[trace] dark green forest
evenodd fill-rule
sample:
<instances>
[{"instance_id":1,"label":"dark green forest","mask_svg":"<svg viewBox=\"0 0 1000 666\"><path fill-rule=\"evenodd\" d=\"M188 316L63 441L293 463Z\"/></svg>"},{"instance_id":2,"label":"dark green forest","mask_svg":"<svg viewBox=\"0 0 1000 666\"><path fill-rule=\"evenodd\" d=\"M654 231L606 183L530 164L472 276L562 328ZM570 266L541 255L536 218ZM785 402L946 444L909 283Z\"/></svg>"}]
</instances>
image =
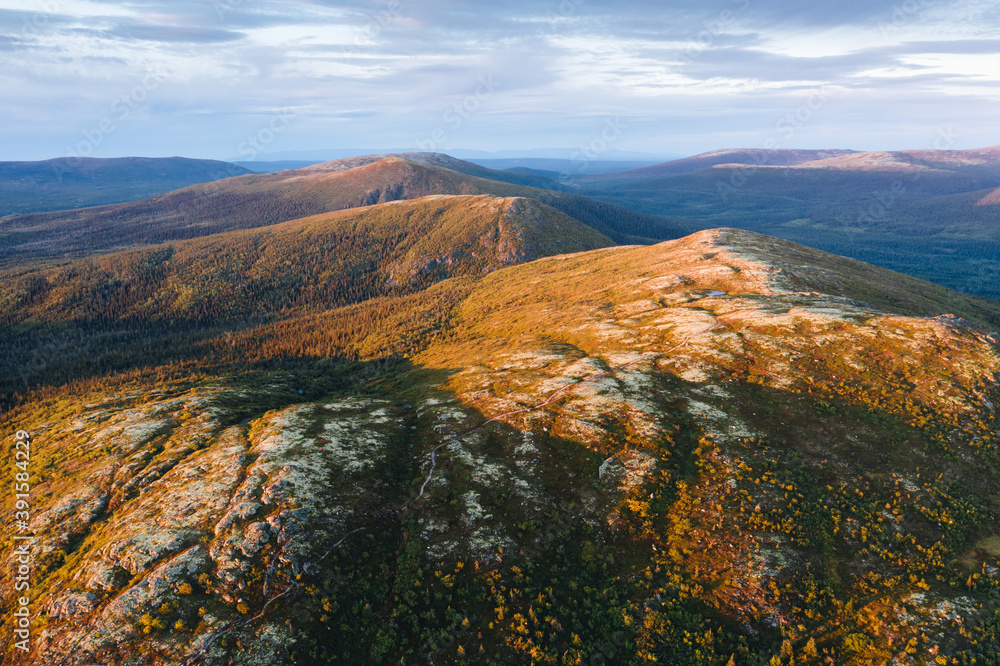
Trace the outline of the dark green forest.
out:
<instances>
[{"instance_id":1,"label":"dark green forest","mask_svg":"<svg viewBox=\"0 0 1000 666\"><path fill-rule=\"evenodd\" d=\"M941 172L850 172L819 169L710 168L694 173L642 181L610 181L581 193L651 214L678 217L702 228L732 227L751 230L783 238L928 280L970 294L1000 301L1000 206L976 204L1000 183L1000 177L987 171L970 174Z\"/></svg>"}]
</instances>

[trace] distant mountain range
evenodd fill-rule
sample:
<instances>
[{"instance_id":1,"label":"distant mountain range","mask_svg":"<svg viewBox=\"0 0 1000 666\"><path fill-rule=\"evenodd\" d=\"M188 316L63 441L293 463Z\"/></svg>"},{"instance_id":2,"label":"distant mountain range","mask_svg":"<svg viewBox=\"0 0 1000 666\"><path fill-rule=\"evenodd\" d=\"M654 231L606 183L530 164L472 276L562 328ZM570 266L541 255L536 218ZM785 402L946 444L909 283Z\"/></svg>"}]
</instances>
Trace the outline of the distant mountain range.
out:
<instances>
[{"instance_id":1,"label":"distant mountain range","mask_svg":"<svg viewBox=\"0 0 1000 666\"><path fill-rule=\"evenodd\" d=\"M618 161L606 160L585 162L580 159L533 158L515 157L517 158L495 159L467 158L466 161L495 170L521 170L535 173L560 182L568 181L581 176L629 170L657 164L657 161L641 160ZM256 173L266 173L303 168L317 163L317 161L265 161L235 162L240 166Z\"/></svg>"},{"instance_id":2,"label":"distant mountain range","mask_svg":"<svg viewBox=\"0 0 1000 666\"><path fill-rule=\"evenodd\" d=\"M1000 587L1000 335L1000 306L890 271L754 232L719 228L651 246L617 247L583 223L531 198L470 194L424 196L68 261L56 266L23 265L0 275L0 430L31 437L30 489L31 587L15 595L17 568L0 567L0 615L11 618L25 602L35 620L28 654L0 650L1 664L290 665L387 663L800 665L991 664L999 652L997 591ZM272 199L313 189L366 197L376 174L410 174L402 189L472 177L429 164L391 158L263 177L247 175L220 185L259 183ZM20 509L10 492L0 495L0 517L13 527ZM0 480L11 488L21 468L7 465ZM143 220L118 207L122 230Z\"/></svg>"},{"instance_id":3,"label":"distant mountain range","mask_svg":"<svg viewBox=\"0 0 1000 666\"><path fill-rule=\"evenodd\" d=\"M418 153L399 156L364 156L324 163L299 170L241 176L186 188L137 202L78 210L11 217L0 220L0 264L10 265L40 259L50 260L132 248L241 229L262 227L321 213L431 195L463 195L482 194L533 199L565 213L619 243L643 243L679 237L693 229L683 222L641 213L571 193L540 189L557 184L539 175L496 171L440 154Z\"/></svg>"},{"instance_id":4,"label":"distant mountain range","mask_svg":"<svg viewBox=\"0 0 1000 666\"><path fill-rule=\"evenodd\" d=\"M462 149L448 149L448 154L458 158L476 161L485 160L550 159L561 160L571 160L580 154L581 149L574 148L552 148L517 150L513 149L494 151ZM262 161L307 161L315 163L374 154L394 154L414 152L413 148L395 148L393 149L337 149L294 151L281 151L261 154ZM592 161L630 161L659 162L682 157L682 155L667 153L653 153L612 149L588 157Z\"/></svg>"},{"instance_id":5,"label":"distant mountain range","mask_svg":"<svg viewBox=\"0 0 1000 666\"><path fill-rule=\"evenodd\" d=\"M0 187L30 189L34 208L65 208L67 192L72 193L73 206L134 198L148 187L164 194L113 209L88 209L0 220L0 261L9 264L15 247L23 260L75 256L264 225L374 202L436 194L484 194L535 199L574 217L618 243L646 243L677 237L695 229L728 226L774 235L927 279L969 293L1000 300L1000 171L997 147L976 150L867 152L843 150L718 150L661 164L591 163L583 174L574 161L529 157L483 160L481 164L429 152L353 156L316 164L272 164L264 175L207 182L227 173L248 174L240 165L177 160L90 161L57 183L58 163L19 164ZM410 167L368 168L387 159L404 160ZM35 180L15 178L14 173L37 173ZM178 168L186 180L174 181ZM173 184L192 186L173 191Z\"/></svg>"},{"instance_id":6,"label":"distant mountain range","mask_svg":"<svg viewBox=\"0 0 1000 666\"><path fill-rule=\"evenodd\" d=\"M142 199L191 185L251 173L245 168L223 162L182 158L151 158L129 157L108 159L88 158L63 158L37 162L0 162L0 217L11 215L111 204Z\"/></svg>"},{"instance_id":7,"label":"distant mountain range","mask_svg":"<svg viewBox=\"0 0 1000 666\"><path fill-rule=\"evenodd\" d=\"M704 169L729 164L764 166L793 166L825 159L840 157L855 154L852 150L784 150L738 149L736 150L716 150L690 157L627 171L583 177L575 180L580 184L587 183L638 181L653 178L691 173Z\"/></svg>"},{"instance_id":8,"label":"distant mountain range","mask_svg":"<svg viewBox=\"0 0 1000 666\"><path fill-rule=\"evenodd\" d=\"M1000 179L1000 147L975 150L871 152L779 150L722 150L650 167L577 179L573 191L648 213L684 219L704 228L731 226L778 236L917 276L972 293L1000 300L1000 205L995 205Z\"/></svg>"}]
</instances>

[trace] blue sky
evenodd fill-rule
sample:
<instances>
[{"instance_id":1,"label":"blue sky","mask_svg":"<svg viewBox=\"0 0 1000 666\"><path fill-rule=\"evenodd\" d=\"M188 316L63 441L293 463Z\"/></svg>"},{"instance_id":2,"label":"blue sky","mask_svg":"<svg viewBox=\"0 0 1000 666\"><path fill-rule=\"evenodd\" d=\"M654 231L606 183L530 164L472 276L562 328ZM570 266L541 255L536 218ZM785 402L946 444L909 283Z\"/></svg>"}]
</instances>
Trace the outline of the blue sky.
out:
<instances>
[{"instance_id":1,"label":"blue sky","mask_svg":"<svg viewBox=\"0 0 1000 666\"><path fill-rule=\"evenodd\" d=\"M117 2L90 0L0 0L0 160L69 156L182 155L194 157L264 159L274 154L331 148L522 150L590 146L599 149L685 155L725 147L898 149L943 147L968 148L1000 144L1000 4L993 1L875 0L808 3L779 0L620 1L590 0L498 0L488 3L452 0L145 0Z\"/></svg>"}]
</instances>

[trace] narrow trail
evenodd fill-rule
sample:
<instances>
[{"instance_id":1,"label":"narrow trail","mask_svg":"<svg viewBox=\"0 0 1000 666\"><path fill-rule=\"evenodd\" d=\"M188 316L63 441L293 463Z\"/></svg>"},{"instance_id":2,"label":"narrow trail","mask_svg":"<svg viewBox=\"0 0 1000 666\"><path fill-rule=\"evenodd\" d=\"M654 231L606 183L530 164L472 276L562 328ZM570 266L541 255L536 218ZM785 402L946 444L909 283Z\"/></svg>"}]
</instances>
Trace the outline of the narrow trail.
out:
<instances>
[{"instance_id":1,"label":"narrow trail","mask_svg":"<svg viewBox=\"0 0 1000 666\"><path fill-rule=\"evenodd\" d=\"M654 361L670 354L687 345L693 338L702 336L727 325L713 315L713 325L704 329L687 335L671 348L650 356L645 355L632 361L613 367L609 370L579 379L551 393L544 401L533 405L496 415L481 423L458 434L450 436L448 440L434 447L429 453L431 460L431 465L417 495L402 506L392 511L382 514L370 522L346 533L314 561L304 563L302 567L303 572L310 573L316 565L320 563L349 538L358 533L370 530L389 519L404 512L425 496L426 488L432 480L436 469L438 450L461 441L466 437L481 430L491 423L516 415L536 411L546 407L566 392L585 383L597 381L637 364L648 361ZM263 617L269 606L302 586L298 582L293 581L285 590L269 598L257 614L247 619L233 622L211 635L197 652L183 662L183 666L193 666L219 638L233 631L248 625ZM284 545L293 540L289 538Z\"/></svg>"}]
</instances>

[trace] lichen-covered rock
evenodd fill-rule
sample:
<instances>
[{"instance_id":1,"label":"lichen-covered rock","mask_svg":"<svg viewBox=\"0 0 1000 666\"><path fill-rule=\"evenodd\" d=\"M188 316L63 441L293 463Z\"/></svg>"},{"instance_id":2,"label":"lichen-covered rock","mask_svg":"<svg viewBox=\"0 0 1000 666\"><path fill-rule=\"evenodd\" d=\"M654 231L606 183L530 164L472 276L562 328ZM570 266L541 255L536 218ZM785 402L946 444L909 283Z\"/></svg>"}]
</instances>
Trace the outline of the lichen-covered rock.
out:
<instances>
[{"instance_id":1,"label":"lichen-covered rock","mask_svg":"<svg viewBox=\"0 0 1000 666\"><path fill-rule=\"evenodd\" d=\"M999 513L992 478L998 439L994 405L1000 400L1000 357L995 336L957 318L903 313L884 296L863 300L854 272L790 260L802 256L749 235L722 230L663 245L555 257L485 276L453 313L451 327L404 365L398 357L317 401L282 383L188 382L71 399L53 416L43 404L18 416L48 449L51 468L36 485L32 528L37 535L36 607L48 617L29 656L45 664L281 664L323 653L347 663L499 660L542 663L666 659L665 636L733 649L711 663L724 663L746 643L781 660L784 640L808 664L811 637L839 663L856 663L841 634L902 664L919 663L919 654L960 655L1000 575L993 525ZM520 261L519 228L559 222L532 208L505 202L500 261ZM418 251L399 276L433 268ZM0 587L10 597L10 571L2 571Z\"/></svg>"}]
</instances>

